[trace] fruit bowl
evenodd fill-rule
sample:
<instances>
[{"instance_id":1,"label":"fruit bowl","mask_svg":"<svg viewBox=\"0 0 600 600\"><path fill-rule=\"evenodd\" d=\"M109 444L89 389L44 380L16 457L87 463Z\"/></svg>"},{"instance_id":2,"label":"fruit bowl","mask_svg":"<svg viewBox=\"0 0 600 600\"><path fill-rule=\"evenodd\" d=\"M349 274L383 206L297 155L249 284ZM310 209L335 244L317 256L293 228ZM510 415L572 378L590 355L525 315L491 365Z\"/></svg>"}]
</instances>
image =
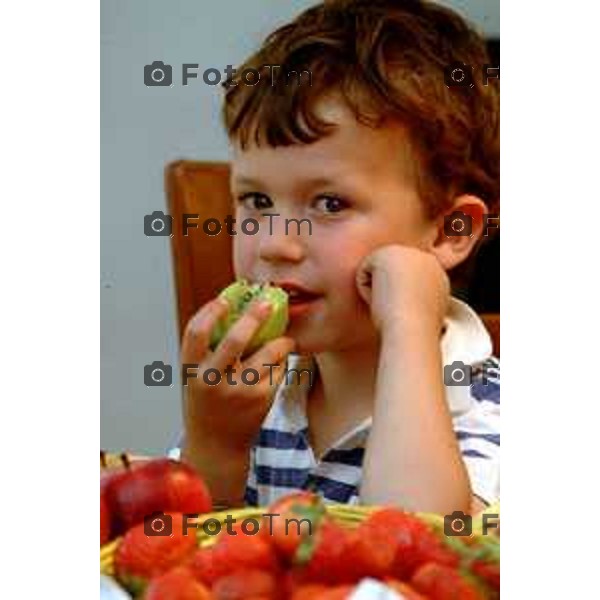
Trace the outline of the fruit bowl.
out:
<instances>
[{"instance_id":1,"label":"fruit bowl","mask_svg":"<svg viewBox=\"0 0 600 600\"><path fill-rule=\"evenodd\" d=\"M199 547L206 547L214 544L218 536L205 533L202 527L203 523L212 519L224 524L227 517L231 517L239 522L245 519L259 519L268 511L268 507L250 507L204 514L197 519L198 526L196 533ZM371 514L381 508L376 506L353 506L342 504L330 504L325 508L333 520L344 527L355 528ZM485 540L486 543L499 545L499 538L491 532L497 529L491 529L485 536L482 531L484 519L483 514L499 514L499 503L489 507L481 514L473 517L471 538L475 543ZM114 575L114 555L121 538L118 538L101 547L100 554L100 569L103 574ZM440 536L444 536L444 519L442 515L426 513L418 513L419 517L433 528Z\"/></svg>"},{"instance_id":2,"label":"fruit bowl","mask_svg":"<svg viewBox=\"0 0 600 600\"><path fill-rule=\"evenodd\" d=\"M199 474L187 464L163 458L141 462L126 454L116 457L101 452L100 519L100 571L107 581L120 583L137 598L158 599L191 598L246 599L249 585L257 597L304 600L308 589L316 585L336 594L335 598L346 598L369 580L381 588L398 591L407 599L445 600L456 597L483 600L497 600L500 586L499 505L488 507L481 515L466 517L462 512L449 516L408 512L391 507L327 504L313 492L292 492L268 506L223 510L213 506L209 491ZM310 533L300 533L300 521L307 521ZM297 533L288 532L288 523L297 523ZM379 597L373 588L364 598ZM437 594L443 588L446 595Z\"/></svg>"}]
</instances>

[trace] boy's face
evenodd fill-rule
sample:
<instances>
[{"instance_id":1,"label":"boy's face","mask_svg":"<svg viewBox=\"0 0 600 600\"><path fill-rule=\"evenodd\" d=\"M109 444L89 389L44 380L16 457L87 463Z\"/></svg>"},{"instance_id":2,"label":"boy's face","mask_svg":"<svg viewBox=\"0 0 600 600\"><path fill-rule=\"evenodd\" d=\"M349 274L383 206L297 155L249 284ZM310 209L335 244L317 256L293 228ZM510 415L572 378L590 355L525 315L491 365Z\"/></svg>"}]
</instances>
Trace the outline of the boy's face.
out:
<instances>
[{"instance_id":1,"label":"boy's face","mask_svg":"<svg viewBox=\"0 0 600 600\"><path fill-rule=\"evenodd\" d=\"M312 144L272 148L251 146L243 152L236 145L232 165L232 192L237 206L234 242L234 266L236 275L252 281L296 284L312 293L291 302L289 335L297 341L297 351L309 353L347 349L372 343L377 339L368 308L359 295L356 284L356 274L361 261L377 248L391 243L425 248L427 239L431 238L435 225L427 219L412 176L411 156L404 132L399 125L389 125L376 129L361 125L343 104L331 101L320 103L320 114L338 126L332 134ZM242 233L241 222L251 217L259 222L258 234L252 235ZM290 219L309 219L312 236L307 221L301 223L299 234L297 221L285 222ZM270 218L265 213L279 214Z\"/></svg>"}]
</instances>

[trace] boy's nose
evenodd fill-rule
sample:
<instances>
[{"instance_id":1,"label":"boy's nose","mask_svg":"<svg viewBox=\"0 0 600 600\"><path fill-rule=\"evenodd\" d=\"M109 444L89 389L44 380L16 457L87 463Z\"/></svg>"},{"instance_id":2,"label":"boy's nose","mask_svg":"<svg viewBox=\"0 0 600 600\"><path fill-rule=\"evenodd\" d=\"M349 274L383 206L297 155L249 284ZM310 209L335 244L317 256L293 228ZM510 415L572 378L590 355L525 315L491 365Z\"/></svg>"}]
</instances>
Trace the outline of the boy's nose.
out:
<instances>
[{"instance_id":1,"label":"boy's nose","mask_svg":"<svg viewBox=\"0 0 600 600\"><path fill-rule=\"evenodd\" d=\"M299 234L296 227L292 224L288 223L286 218L281 216L277 217L273 217L268 221L262 222L260 230L259 255L262 260L269 262L300 262L304 257L305 253L305 249L301 234Z\"/></svg>"}]
</instances>

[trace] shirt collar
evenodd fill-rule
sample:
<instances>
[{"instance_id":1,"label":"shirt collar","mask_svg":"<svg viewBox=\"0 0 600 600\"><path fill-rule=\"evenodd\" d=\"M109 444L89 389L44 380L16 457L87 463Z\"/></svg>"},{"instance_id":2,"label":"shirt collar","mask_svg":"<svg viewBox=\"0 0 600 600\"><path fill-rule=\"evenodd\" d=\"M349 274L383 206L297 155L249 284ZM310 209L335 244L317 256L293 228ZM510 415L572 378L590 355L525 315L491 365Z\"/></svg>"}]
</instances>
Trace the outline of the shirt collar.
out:
<instances>
[{"instance_id":1,"label":"shirt collar","mask_svg":"<svg viewBox=\"0 0 600 600\"><path fill-rule=\"evenodd\" d=\"M447 366L459 362L472 367L482 363L492 355L492 342L488 332L478 315L465 303L451 296L445 323L445 332L441 341L441 348L443 365ZM455 417L465 413L472 407L474 401L471 395L470 385L458 386L445 385L447 400L452 416Z\"/></svg>"},{"instance_id":2,"label":"shirt collar","mask_svg":"<svg viewBox=\"0 0 600 600\"><path fill-rule=\"evenodd\" d=\"M450 364L455 361L461 361L468 365L474 365L484 362L492 353L492 342L485 326L475 311L464 302L456 298L451 297L445 322L445 332L441 341L442 358L445 365Z\"/></svg>"},{"instance_id":3,"label":"shirt collar","mask_svg":"<svg viewBox=\"0 0 600 600\"><path fill-rule=\"evenodd\" d=\"M481 364L492 355L492 342L485 326L475 311L464 302L452 296L449 301L447 314L444 320L445 330L441 340L442 365L446 366L458 361L472 367ZM297 425L303 427L307 426L304 402L309 391L308 378L303 375L301 385L285 386L288 397L289 408ZM472 407L473 401L470 391L470 386L445 386L446 396L451 413L454 418L466 412ZM287 368L292 369L309 369L313 371L313 378L316 373L316 362L312 356L289 354ZM371 425L371 419L366 419L358 429L362 429ZM302 406L298 406L298 398L302 401Z\"/></svg>"}]
</instances>

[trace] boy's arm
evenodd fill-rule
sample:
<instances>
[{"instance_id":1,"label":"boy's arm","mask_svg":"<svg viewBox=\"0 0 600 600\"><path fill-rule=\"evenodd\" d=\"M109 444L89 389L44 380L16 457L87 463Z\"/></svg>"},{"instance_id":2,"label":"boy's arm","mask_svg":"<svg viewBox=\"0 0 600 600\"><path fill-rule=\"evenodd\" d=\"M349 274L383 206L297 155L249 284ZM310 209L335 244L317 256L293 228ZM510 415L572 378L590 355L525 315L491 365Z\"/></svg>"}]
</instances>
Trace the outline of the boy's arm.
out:
<instances>
[{"instance_id":1,"label":"boy's arm","mask_svg":"<svg viewBox=\"0 0 600 600\"><path fill-rule=\"evenodd\" d=\"M204 437L204 442L197 445L189 444L185 441L182 450L182 460L192 465L202 476L211 492L214 505L220 507L240 507L244 505L244 494L250 455L250 446L246 449L237 449L225 446L217 441L209 442L208 438Z\"/></svg>"},{"instance_id":2,"label":"boy's arm","mask_svg":"<svg viewBox=\"0 0 600 600\"><path fill-rule=\"evenodd\" d=\"M449 285L445 274L434 256L416 249L397 246L388 246L377 251L366 260L358 280L365 282L364 273L369 273L370 286L359 284L359 290L371 308L372 316L381 336L381 346L376 384L373 423L363 463L363 480L360 493L361 502L372 504L394 504L409 510L435 512L447 514L457 510L469 512L471 507L471 491L468 476L454 432L445 393L440 345L440 336L449 296Z\"/></svg>"},{"instance_id":3,"label":"boy's arm","mask_svg":"<svg viewBox=\"0 0 600 600\"><path fill-rule=\"evenodd\" d=\"M411 323L401 323L383 335L378 373L372 429L365 455L361 501L371 504L398 504L404 509L448 514L456 510L470 511L471 495L469 481L452 426L442 378L442 364L438 329L428 327L426 322L414 319Z\"/></svg>"},{"instance_id":4,"label":"boy's arm","mask_svg":"<svg viewBox=\"0 0 600 600\"><path fill-rule=\"evenodd\" d=\"M217 298L203 306L187 325L182 344L182 361L186 375L183 406L184 439L182 459L195 467L206 481L216 505L242 506L252 443L271 405L276 382L271 380L271 371L267 365L284 364L286 356L293 349L293 340L281 337L269 342L243 360L240 358L260 326L271 312L269 303L255 302L231 328L224 339L214 351L209 350L209 339L218 319L224 315L228 308ZM240 376L246 368L254 368L259 374L259 381L254 385L246 384ZM227 374L218 384L210 385L205 381L204 374L211 370Z\"/></svg>"}]
</instances>

